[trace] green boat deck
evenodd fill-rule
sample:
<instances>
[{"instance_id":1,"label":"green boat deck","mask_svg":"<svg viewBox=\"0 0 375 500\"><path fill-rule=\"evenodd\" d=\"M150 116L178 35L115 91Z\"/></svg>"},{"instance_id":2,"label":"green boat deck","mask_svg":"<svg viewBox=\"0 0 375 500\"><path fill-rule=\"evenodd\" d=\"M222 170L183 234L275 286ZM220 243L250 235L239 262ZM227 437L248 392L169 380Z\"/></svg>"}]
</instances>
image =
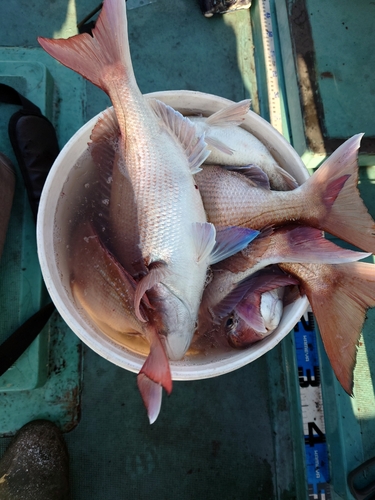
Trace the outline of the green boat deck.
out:
<instances>
[{"instance_id":1,"label":"green boat deck","mask_svg":"<svg viewBox=\"0 0 375 500\"><path fill-rule=\"evenodd\" d=\"M0 456L20 426L35 418L49 418L62 428L70 452L73 500L145 499L300 500L308 499L299 390L293 336L289 335L267 355L239 370L217 378L191 382L175 382L172 395L164 398L159 419L150 427L136 384L136 376L110 363L83 345L56 312L39 338L0 380ZM365 131L361 153L360 191L371 214L375 216L374 189L375 155L375 83L371 76L375 61L372 32L375 7L372 1L270 0L279 77L283 131L309 168L315 168L344 140L354 134ZM254 0L250 9L205 19L196 0L128 0L128 25L133 65L141 92L183 89L207 92L238 101L251 96L253 110L270 119L261 21L262 0ZM65 37L77 34L76 24L97 6L98 0L41 0L34 2L15 0L0 5L0 82L13 86L40 107L56 126L60 147L88 120L111 104L106 94L52 59L38 46L36 36ZM375 313L373 309L368 315L359 347L355 379L355 398L348 397L337 383L321 346L323 397L330 460L332 499L351 499L345 477L355 467L375 455L375 343L374 339ZM34 224L19 173L8 236L0 267L0 293L3 308L0 317L0 342L47 300L37 259ZM8 120L17 107L0 104L0 150L16 162L7 135Z\"/></svg>"}]
</instances>

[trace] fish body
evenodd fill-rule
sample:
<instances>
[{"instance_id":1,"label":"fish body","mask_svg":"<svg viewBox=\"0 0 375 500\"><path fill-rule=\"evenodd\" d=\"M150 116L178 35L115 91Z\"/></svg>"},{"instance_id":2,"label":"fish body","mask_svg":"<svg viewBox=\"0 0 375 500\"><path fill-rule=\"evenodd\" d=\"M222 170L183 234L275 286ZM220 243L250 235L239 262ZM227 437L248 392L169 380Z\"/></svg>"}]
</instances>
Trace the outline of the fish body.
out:
<instances>
[{"instance_id":1,"label":"fish body","mask_svg":"<svg viewBox=\"0 0 375 500\"><path fill-rule=\"evenodd\" d=\"M366 251L375 252L375 223L364 205L357 188L358 178L357 152L362 134L358 134L347 141L336 150L314 173L304 184L289 192L280 192L254 186L252 182L242 175L216 166L206 166L195 176L204 204L209 221L217 225L237 225L260 229L270 225L277 226L293 223L320 228Z\"/></svg>"},{"instance_id":2,"label":"fish body","mask_svg":"<svg viewBox=\"0 0 375 500\"><path fill-rule=\"evenodd\" d=\"M112 338L120 338L124 334L141 335L150 343L150 353L138 375L137 381L151 424L155 421L160 411L163 386L169 394L172 389L172 381L169 362L159 335L157 326L151 321L144 322L137 317L134 305L136 282L107 249L99 237L91 222L82 220L75 229L71 239L70 261L71 277L71 289L75 301L101 330ZM147 297L145 296L140 307L142 314L148 318L152 309Z\"/></svg>"},{"instance_id":3,"label":"fish body","mask_svg":"<svg viewBox=\"0 0 375 500\"><path fill-rule=\"evenodd\" d=\"M318 325L325 349L331 365L337 378L346 392L351 395L353 391L353 373L356 361L356 353L361 332L366 316L367 309L375 306L375 265L368 263L358 262L341 264L310 264L284 263L279 265L283 270L299 280L301 291L306 294Z\"/></svg>"},{"instance_id":4,"label":"fish body","mask_svg":"<svg viewBox=\"0 0 375 500\"><path fill-rule=\"evenodd\" d=\"M243 166L254 164L258 166L267 174L272 189L281 191L293 189L298 187L298 183L290 174L280 167L270 152L264 144L252 134L240 126L249 110L250 100L245 100L231 105L208 117L199 117L192 116L188 118L195 124L199 136L204 133L206 141L211 152L205 163L207 164L220 165Z\"/></svg>"},{"instance_id":5,"label":"fish body","mask_svg":"<svg viewBox=\"0 0 375 500\"><path fill-rule=\"evenodd\" d=\"M209 153L202 138L196 139L196 130L187 119L158 102L151 103L143 97L136 82L132 66L127 36L126 3L121 0L105 0L103 7L92 36L84 33L65 40L38 39L46 51L62 63L79 73L106 92L112 101L120 131L119 152L122 158L122 174L129 179L137 212L137 225L139 233L139 248L148 273L139 283L136 295L136 314L142 319L138 307L143 294L158 282L167 290L162 296L170 298L164 305L163 332L168 353L171 359L180 359L186 352L194 330L199 303L206 277L210 252L215 243L215 228L205 226L206 217L201 198L192 175ZM168 311L178 311L178 322L169 322Z\"/></svg>"}]
</instances>

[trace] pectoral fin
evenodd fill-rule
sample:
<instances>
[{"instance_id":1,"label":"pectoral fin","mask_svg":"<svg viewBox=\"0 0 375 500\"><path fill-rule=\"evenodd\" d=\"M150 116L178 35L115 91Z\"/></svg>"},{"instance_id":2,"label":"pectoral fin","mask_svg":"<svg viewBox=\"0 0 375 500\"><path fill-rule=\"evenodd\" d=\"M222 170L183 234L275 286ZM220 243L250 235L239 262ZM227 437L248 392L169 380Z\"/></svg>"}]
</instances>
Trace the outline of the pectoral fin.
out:
<instances>
[{"instance_id":1,"label":"pectoral fin","mask_svg":"<svg viewBox=\"0 0 375 500\"><path fill-rule=\"evenodd\" d=\"M214 264L223 260L231 256L245 248L251 241L259 235L259 231L235 226L231 226L216 231L216 243L210 257L210 264Z\"/></svg>"},{"instance_id":2,"label":"pectoral fin","mask_svg":"<svg viewBox=\"0 0 375 500\"><path fill-rule=\"evenodd\" d=\"M135 289L134 304L135 314L140 321L145 322L147 321L142 315L140 311L140 304L142 299L147 291L157 284L161 282L168 272L166 263L159 261L161 262L153 262L149 267L149 273L140 280L137 284L136 291Z\"/></svg>"}]
</instances>

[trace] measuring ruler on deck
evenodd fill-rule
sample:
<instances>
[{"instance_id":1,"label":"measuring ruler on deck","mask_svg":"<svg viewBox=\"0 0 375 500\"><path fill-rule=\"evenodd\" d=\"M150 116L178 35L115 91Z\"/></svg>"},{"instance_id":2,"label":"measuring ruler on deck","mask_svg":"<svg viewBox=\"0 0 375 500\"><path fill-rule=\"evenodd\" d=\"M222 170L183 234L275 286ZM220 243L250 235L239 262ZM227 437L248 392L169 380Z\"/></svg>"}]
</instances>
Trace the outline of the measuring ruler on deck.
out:
<instances>
[{"instance_id":1,"label":"measuring ruler on deck","mask_svg":"<svg viewBox=\"0 0 375 500\"><path fill-rule=\"evenodd\" d=\"M308 500L331 500L329 480L330 482L328 454L326 439L321 385L320 368L314 319L312 313L308 312L307 317L303 317L294 329L295 344L297 360L304 437L308 488Z\"/></svg>"},{"instance_id":2,"label":"measuring ruler on deck","mask_svg":"<svg viewBox=\"0 0 375 500\"><path fill-rule=\"evenodd\" d=\"M274 30L271 13L270 2L269 0L260 0L259 3L261 28L264 53L265 65L267 84L267 91L269 107L270 122L273 127L281 133L283 132L282 127L282 118L279 83L279 78L277 68L276 59Z\"/></svg>"}]
</instances>

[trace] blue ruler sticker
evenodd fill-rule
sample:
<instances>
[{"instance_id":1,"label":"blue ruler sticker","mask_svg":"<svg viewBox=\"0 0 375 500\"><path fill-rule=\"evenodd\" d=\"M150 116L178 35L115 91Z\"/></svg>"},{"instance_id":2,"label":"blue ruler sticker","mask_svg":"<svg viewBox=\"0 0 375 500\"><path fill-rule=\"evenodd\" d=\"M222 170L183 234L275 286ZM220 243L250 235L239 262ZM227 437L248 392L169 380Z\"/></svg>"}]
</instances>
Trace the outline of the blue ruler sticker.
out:
<instances>
[{"instance_id":1,"label":"blue ruler sticker","mask_svg":"<svg viewBox=\"0 0 375 500\"><path fill-rule=\"evenodd\" d=\"M330 481L328 454L326 439L320 373L320 368L313 314L309 311L306 317L302 317L300 322L295 326L294 331L302 412L308 487L308 500L331 500L329 480Z\"/></svg>"}]
</instances>

